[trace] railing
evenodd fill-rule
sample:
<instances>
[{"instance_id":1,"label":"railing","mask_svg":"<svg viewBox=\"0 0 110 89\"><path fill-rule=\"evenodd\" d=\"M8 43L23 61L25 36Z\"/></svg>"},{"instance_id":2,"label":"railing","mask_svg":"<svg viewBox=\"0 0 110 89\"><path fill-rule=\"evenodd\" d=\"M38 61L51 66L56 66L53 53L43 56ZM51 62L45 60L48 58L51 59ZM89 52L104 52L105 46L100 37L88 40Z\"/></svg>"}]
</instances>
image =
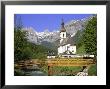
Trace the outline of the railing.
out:
<instances>
[{"instance_id":1,"label":"railing","mask_svg":"<svg viewBox=\"0 0 110 89\"><path fill-rule=\"evenodd\" d=\"M91 64L94 64L94 60L92 59L70 59L72 60L64 59L57 59L59 60L56 59L54 60L48 60L48 66L87 66Z\"/></svg>"}]
</instances>

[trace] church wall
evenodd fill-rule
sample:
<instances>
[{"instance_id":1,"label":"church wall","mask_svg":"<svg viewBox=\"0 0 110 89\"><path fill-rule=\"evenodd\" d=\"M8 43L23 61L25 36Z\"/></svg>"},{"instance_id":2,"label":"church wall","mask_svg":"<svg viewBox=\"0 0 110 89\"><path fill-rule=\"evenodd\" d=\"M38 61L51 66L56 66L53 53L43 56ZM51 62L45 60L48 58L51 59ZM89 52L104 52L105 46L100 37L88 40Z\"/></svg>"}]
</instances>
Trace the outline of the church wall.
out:
<instances>
[{"instance_id":1,"label":"church wall","mask_svg":"<svg viewBox=\"0 0 110 89\"><path fill-rule=\"evenodd\" d=\"M63 47L61 45L58 49L58 54L63 53Z\"/></svg>"},{"instance_id":2,"label":"church wall","mask_svg":"<svg viewBox=\"0 0 110 89\"><path fill-rule=\"evenodd\" d=\"M58 54L63 53L66 51L66 46L60 46L58 49Z\"/></svg>"},{"instance_id":3,"label":"church wall","mask_svg":"<svg viewBox=\"0 0 110 89\"><path fill-rule=\"evenodd\" d=\"M64 45L62 49L63 51L61 52L65 52L66 47Z\"/></svg>"},{"instance_id":4,"label":"church wall","mask_svg":"<svg viewBox=\"0 0 110 89\"><path fill-rule=\"evenodd\" d=\"M76 46L70 46L69 50L74 54L76 54Z\"/></svg>"},{"instance_id":5,"label":"church wall","mask_svg":"<svg viewBox=\"0 0 110 89\"><path fill-rule=\"evenodd\" d=\"M74 54L76 54L76 46L70 46L70 44L68 44L64 46L60 46L58 49L58 54L60 54L61 52L61 54L65 52L66 50L67 52L67 47L69 46L68 50Z\"/></svg>"}]
</instances>

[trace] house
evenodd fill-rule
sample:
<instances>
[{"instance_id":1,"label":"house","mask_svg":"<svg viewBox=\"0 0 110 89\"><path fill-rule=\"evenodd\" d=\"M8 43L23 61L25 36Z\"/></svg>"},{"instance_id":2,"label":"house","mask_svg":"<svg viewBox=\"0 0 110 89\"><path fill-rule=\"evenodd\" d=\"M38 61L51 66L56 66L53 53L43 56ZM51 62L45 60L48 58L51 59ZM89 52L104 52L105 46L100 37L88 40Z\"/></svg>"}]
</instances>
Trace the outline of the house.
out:
<instances>
[{"instance_id":1,"label":"house","mask_svg":"<svg viewBox=\"0 0 110 89\"><path fill-rule=\"evenodd\" d=\"M73 40L69 34L67 34L66 29L65 29L63 20L62 20L60 34L60 43L58 49L58 55L62 55L69 54L67 55L72 54L76 54L76 46L73 41Z\"/></svg>"}]
</instances>

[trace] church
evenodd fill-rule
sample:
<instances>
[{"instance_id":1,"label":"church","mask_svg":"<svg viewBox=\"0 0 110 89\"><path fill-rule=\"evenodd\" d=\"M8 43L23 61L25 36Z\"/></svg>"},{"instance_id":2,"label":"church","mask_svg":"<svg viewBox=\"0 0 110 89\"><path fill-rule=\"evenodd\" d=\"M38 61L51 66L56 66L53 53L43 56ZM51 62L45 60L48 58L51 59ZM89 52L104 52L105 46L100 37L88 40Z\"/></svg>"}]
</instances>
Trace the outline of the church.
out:
<instances>
[{"instance_id":1,"label":"church","mask_svg":"<svg viewBox=\"0 0 110 89\"><path fill-rule=\"evenodd\" d=\"M66 31L65 27L64 26L64 21L62 20L60 32L60 40L58 50L58 55L72 55L76 54L76 45L74 43L72 37L71 39L71 35L69 35Z\"/></svg>"}]
</instances>

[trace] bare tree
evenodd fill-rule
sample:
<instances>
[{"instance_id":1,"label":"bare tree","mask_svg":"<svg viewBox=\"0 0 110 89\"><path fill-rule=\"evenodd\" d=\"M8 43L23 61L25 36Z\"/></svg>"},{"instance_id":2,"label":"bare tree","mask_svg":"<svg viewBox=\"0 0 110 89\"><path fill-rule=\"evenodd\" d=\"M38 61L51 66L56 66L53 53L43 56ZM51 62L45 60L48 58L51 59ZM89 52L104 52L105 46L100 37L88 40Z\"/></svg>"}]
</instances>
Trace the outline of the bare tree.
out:
<instances>
[{"instance_id":1,"label":"bare tree","mask_svg":"<svg viewBox=\"0 0 110 89\"><path fill-rule=\"evenodd\" d=\"M21 16L18 16L16 13L14 16L14 27L15 29L19 29L23 28L23 25Z\"/></svg>"}]
</instances>

